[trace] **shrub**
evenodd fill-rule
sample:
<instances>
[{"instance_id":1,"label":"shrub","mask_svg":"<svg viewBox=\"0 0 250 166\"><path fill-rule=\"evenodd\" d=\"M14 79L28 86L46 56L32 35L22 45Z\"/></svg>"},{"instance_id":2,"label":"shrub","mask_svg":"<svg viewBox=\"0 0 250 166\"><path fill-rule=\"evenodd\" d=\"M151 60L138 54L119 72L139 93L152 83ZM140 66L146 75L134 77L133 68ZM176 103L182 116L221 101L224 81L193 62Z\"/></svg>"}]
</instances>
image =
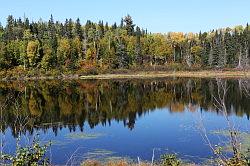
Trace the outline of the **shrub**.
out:
<instances>
[{"instance_id":1,"label":"shrub","mask_svg":"<svg viewBox=\"0 0 250 166\"><path fill-rule=\"evenodd\" d=\"M181 160L178 159L176 155L172 154L165 154L161 156L161 164L159 165L166 166L180 166L181 164Z\"/></svg>"},{"instance_id":2,"label":"shrub","mask_svg":"<svg viewBox=\"0 0 250 166\"><path fill-rule=\"evenodd\" d=\"M26 166L24 165L33 166L38 166L42 165L45 166L49 165L48 160L45 156L45 154L49 145L42 145L41 147L39 140L35 138L31 146L24 147L20 147L18 144L15 155L4 154L0 156L1 161L2 161L5 163L10 163L14 166Z\"/></svg>"}]
</instances>

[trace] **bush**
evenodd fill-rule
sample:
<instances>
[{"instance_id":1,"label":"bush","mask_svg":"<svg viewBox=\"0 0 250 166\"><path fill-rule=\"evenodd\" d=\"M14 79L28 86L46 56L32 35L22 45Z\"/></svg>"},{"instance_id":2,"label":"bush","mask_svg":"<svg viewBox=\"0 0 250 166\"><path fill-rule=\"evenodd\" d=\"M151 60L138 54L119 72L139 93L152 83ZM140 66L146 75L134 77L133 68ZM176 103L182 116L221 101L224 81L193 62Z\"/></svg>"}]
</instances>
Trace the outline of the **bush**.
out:
<instances>
[{"instance_id":1,"label":"bush","mask_svg":"<svg viewBox=\"0 0 250 166\"><path fill-rule=\"evenodd\" d=\"M165 154L161 156L161 164L159 165L164 166L180 166L181 164L181 160L178 159L176 155L172 154Z\"/></svg>"},{"instance_id":2,"label":"bush","mask_svg":"<svg viewBox=\"0 0 250 166\"><path fill-rule=\"evenodd\" d=\"M17 146L16 152L15 155L4 154L0 156L1 161L2 161L5 163L10 163L14 166L38 166L42 165L45 166L49 165L48 160L49 159L45 158L45 154L49 145L45 145L41 146L39 141L38 139L34 139L32 144L31 146L23 147Z\"/></svg>"}]
</instances>

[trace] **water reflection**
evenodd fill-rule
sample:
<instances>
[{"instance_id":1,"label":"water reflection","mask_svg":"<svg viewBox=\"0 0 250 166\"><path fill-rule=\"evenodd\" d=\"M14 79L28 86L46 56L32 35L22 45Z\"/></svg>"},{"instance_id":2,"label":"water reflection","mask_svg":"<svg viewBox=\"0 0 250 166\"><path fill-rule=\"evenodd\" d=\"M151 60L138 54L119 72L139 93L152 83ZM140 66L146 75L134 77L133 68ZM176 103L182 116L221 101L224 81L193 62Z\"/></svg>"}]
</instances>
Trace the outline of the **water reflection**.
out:
<instances>
[{"instance_id":1,"label":"water reflection","mask_svg":"<svg viewBox=\"0 0 250 166\"><path fill-rule=\"evenodd\" d=\"M104 125L110 125L112 120L123 122L124 126L131 130L135 127L138 117L160 108L166 108L171 112L198 111L211 111L220 114L214 105L214 99L218 93L218 79L195 79L167 78L169 79L149 80L109 80L69 81L60 81L56 80L52 81L16 82L9 83L5 82L0 82L0 101L2 106L1 117L1 130L4 131L10 127L12 131L12 135L16 137L20 131L25 132L27 131L31 133L37 129L43 129L45 133L50 127L56 135L63 128L67 127L71 131L75 131L78 126L82 132L86 122L92 128L100 124ZM238 80L222 80L227 82L228 88L226 99L226 106L229 114L234 114L238 116L246 115L249 120L250 106L249 92L250 88L250 81L242 79ZM24 128L18 127L17 119L25 123ZM32 117L28 121L26 117Z\"/></svg>"}]
</instances>

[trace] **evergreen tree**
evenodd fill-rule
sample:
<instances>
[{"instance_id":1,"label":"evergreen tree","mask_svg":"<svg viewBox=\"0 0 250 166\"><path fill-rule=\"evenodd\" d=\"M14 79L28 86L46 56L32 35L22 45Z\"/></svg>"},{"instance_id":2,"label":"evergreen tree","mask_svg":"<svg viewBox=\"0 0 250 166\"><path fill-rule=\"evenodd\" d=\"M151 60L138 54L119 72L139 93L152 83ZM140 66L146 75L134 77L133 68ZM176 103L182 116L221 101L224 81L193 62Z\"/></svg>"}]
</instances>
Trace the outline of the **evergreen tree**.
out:
<instances>
[{"instance_id":1,"label":"evergreen tree","mask_svg":"<svg viewBox=\"0 0 250 166\"><path fill-rule=\"evenodd\" d=\"M48 28L49 38L51 38L51 39L56 37L56 30L54 20L52 14L48 23Z\"/></svg>"},{"instance_id":2,"label":"evergreen tree","mask_svg":"<svg viewBox=\"0 0 250 166\"><path fill-rule=\"evenodd\" d=\"M64 26L65 30L65 37L69 38L67 39L72 39L73 35L73 23L72 19L68 19L70 20L66 19Z\"/></svg>"},{"instance_id":3,"label":"evergreen tree","mask_svg":"<svg viewBox=\"0 0 250 166\"><path fill-rule=\"evenodd\" d=\"M29 29L30 25L29 20L28 18L24 18L24 24L25 30Z\"/></svg>"},{"instance_id":4,"label":"evergreen tree","mask_svg":"<svg viewBox=\"0 0 250 166\"><path fill-rule=\"evenodd\" d=\"M103 37L105 32L104 27L103 21L99 21L98 25L98 29L99 37L102 38Z\"/></svg>"},{"instance_id":5,"label":"evergreen tree","mask_svg":"<svg viewBox=\"0 0 250 166\"><path fill-rule=\"evenodd\" d=\"M117 29L118 28L116 23L115 22L112 26L112 29L113 31Z\"/></svg>"},{"instance_id":6,"label":"evergreen tree","mask_svg":"<svg viewBox=\"0 0 250 166\"><path fill-rule=\"evenodd\" d=\"M56 33L56 29L54 21L52 14L48 24L49 41L50 47L51 45L52 51L51 56L55 57L56 56L57 44L58 44L57 41Z\"/></svg>"},{"instance_id":7,"label":"evergreen tree","mask_svg":"<svg viewBox=\"0 0 250 166\"><path fill-rule=\"evenodd\" d=\"M109 32L109 27L108 22L106 22L104 30L105 30L105 34L108 30Z\"/></svg>"},{"instance_id":8,"label":"evergreen tree","mask_svg":"<svg viewBox=\"0 0 250 166\"><path fill-rule=\"evenodd\" d=\"M122 17L121 20L119 28L122 28L120 29L124 28L124 19Z\"/></svg>"},{"instance_id":9,"label":"evergreen tree","mask_svg":"<svg viewBox=\"0 0 250 166\"><path fill-rule=\"evenodd\" d=\"M125 44L123 39L118 39L117 44L117 49L116 54L118 62L118 66L116 67L121 68L128 68L129 66L129 59L126 49Z\"/></svg>"},{"instance_id":10,"label":"evergreen tree","mask_svg":"<svg viewBox=\"0 0 250 166\"><path fill-rule=\"evenodd\" d=\"M5 44L5 43L0 41L0 68L4 69L3 68L7 69L11 67L11 63L8 56L7 51Z\"/></svg>"},{"instance_id":11,"label":"evergreen tree","mask_svg":"<svg viewBox=\"0 0 250 166\"><path fill-rule=\"evenodd\" d=\"M0 42L4 40L4 29L0 21Z\"/></svg>"},{"instance_id":12,"label":"evergreen tree","mask_svg":"<svg viewBox=\"0 0 250 166\"><path fill-rule=\"evenodd\" d=\"M5 38L7 41L14 40L15 39L14 32L14 19L12 15L9 15L7 19L7 23L5 33Z\"/></svg>"},{"instance_id":13,"label":"evergreen tree","mask_svg":"<svg viewBox=\"0 0 250 166\"><path fill-rule=\"evenodd\" d=\"M141 49L141 31L139 27L137 25L136 30L136 43L135 50L136 58L136 62L140 65L142 65L143 61Z\"/></svg>"},{"instance_id":14,"label":"evergreen tree","mask_svg":"<svg viewBox=\"0 0 250 166\"><path fill-rule=\"evenodd\" d=\"M80 21L80 20L81 19L77 18L75 26L75 31L74 29L75 33L76 38L77 36L82 42L83 37L83 33L82 28Z\"/></svg>"},{"instance_id":15,"label":"evergreen tree","mask_svg":"<svg viewBox=\"0 0 250 166\"><path fill-rule=\"evenodd\" d=\"M133 35L134 33L134 28L135 24L134 26L132 18L130 15L127 15L124 19L125 24L126 22L125 29L126 29L129 36Z\"/></svg>"}]
</instances>

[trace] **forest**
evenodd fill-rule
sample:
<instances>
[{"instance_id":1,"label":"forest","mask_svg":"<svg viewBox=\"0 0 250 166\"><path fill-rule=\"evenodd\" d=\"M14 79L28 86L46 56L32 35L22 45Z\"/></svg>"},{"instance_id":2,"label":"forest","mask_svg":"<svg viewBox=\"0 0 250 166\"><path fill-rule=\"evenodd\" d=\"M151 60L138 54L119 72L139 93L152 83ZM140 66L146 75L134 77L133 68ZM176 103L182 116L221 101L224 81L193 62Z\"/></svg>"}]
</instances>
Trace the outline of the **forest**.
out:
<instances>
[{"instance_id":1,"label":"forest","mask_svg":"<svg viewBox=\"0 0 250 166\"><path fill-rule=\"evenodd\" d=\"M84 24L81 23L79 18L75 21L71 19L67 19L63 22L55 21L52 15L48 21L40 20L36 22L24 17L16 19L11 14L8 18L5 26L0 25L0 64L1 72L10 70L19 71L48 71L57 70L61 72L72 71L89 71L94 74L96 70L109 70L139 68L141 69L154 68L158 66L164 66L173 69L224 69L226 68L247 69L250 64L249 60L250 42L250 29L248 25L244 26L237 26L233 28L224 28L213 30L206 32L193 33L171 32L163 34L159 33L151 33L146 30L135 25L132 17L128 15L121 19L120 23L109 24L102 21L95 23L89 20Z\"/></svg>"}]
</instances>

